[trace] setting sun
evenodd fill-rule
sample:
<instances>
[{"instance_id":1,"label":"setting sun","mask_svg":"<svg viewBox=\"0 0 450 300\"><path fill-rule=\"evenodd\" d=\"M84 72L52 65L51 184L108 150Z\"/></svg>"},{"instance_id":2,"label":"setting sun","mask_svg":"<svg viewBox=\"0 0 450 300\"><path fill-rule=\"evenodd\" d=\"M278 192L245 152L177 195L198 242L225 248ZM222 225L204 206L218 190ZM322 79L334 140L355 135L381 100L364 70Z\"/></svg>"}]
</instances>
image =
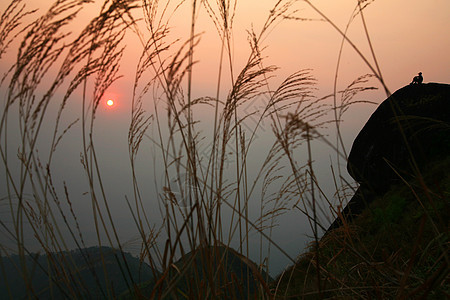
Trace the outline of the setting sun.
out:
<instances>
[{"instance_id":1,"label":"setting sun","mask_svg":"<svg viewBox=\"0 0 450 300\"><path fill-rule=\"evenodd\" d=\"M107 106L112 107L114 105L114 101L111 99L110 99L106 101Z\"/></svg>"}]
</instances>

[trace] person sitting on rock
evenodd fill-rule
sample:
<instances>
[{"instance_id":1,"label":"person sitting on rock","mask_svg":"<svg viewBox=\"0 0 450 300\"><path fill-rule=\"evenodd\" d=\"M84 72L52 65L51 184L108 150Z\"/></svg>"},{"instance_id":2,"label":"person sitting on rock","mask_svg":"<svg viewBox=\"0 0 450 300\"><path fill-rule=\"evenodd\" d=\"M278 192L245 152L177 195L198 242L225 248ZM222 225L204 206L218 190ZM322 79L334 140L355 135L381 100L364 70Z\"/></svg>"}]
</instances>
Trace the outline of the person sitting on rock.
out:
<instances>
[{"instance_id":1,"label":"person sitting on rock","mask_svg":"<svg viewBox=\"0 0 450 300\"><path fill-rule=\"evenodd\" d=\"M422 72L419 72L417 76L414 77L411 83L412 84L421 84L423 81Z\"/></svg>"}]
</instances>

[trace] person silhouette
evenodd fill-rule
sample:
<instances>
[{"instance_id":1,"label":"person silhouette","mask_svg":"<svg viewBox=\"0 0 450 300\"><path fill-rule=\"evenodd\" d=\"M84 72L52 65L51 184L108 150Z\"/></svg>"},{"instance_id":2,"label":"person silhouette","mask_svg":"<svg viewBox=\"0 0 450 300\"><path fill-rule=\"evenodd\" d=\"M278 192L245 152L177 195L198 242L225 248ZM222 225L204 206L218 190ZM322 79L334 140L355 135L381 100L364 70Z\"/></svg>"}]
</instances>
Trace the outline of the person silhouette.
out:
<instances>
[{"instance_id":1,"label":"person silhouette","mask_svg":"<svg viewBox=\"0 0 450 300\"><path fill-rule=\"evenodd\" d=\"M420 84L424 81L423 80L422 72L419 72L417 76L414 77L411 83L412 84Z\"/></svg>"}]
</instances>

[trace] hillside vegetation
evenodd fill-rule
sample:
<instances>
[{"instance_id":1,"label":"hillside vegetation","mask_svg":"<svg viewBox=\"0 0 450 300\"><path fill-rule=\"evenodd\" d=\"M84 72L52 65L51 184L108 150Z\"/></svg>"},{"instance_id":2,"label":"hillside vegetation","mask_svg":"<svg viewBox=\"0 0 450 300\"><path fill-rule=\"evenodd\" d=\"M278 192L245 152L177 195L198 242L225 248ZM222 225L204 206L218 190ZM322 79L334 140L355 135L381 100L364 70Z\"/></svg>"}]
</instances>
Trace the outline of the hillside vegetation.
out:
<instances>
[{"instance_id":1,"label":"hillside vegetation","mask_svg":"<svg viewBox=\"0 0 450 300\"><path fill-rule=\"evenodd\" d=\"M312 245L309 251L299 257L298 262L287 270L278 278L279 296L294 296L309 299L334 298L353 299L357 298L374 299L410 299L414 298L443 299L450 296L449 265L449 237L448 233L450 216L450 171L450 155L447 158L430 163L423 173L423 177L400 183L391 187L385 194L376 197L367 209L351 223L347 223L325 235L320 241L318 249Z\"/></svg>"}]
</instances>

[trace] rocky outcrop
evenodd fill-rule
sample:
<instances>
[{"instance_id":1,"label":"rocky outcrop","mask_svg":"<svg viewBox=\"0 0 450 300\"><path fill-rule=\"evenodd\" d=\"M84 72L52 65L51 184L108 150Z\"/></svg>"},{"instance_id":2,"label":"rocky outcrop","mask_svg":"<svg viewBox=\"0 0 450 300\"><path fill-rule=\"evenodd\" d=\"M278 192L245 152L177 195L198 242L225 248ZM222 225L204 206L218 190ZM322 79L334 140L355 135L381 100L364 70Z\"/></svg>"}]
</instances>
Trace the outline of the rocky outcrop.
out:
<instances>
[{"instance_id":1,"label":"rocky outcrop","mask_svg":"<svg viewBox=\"0 0 450 300\"><path fill-rule=\"evenodd\" d=\"M347 167L349 174L361 185L343 212L343 217L351 218L358 214L364 209L374 196L379 195L387 191L392 184L412 178L430 162L442 159L450 154L450 84L427 83L405 86L394 93L379 106L369 119L354 141L348 160ZM337 219L329 228L332 229L340 226L341 220Z\"/></svg>"}]
</instances>

